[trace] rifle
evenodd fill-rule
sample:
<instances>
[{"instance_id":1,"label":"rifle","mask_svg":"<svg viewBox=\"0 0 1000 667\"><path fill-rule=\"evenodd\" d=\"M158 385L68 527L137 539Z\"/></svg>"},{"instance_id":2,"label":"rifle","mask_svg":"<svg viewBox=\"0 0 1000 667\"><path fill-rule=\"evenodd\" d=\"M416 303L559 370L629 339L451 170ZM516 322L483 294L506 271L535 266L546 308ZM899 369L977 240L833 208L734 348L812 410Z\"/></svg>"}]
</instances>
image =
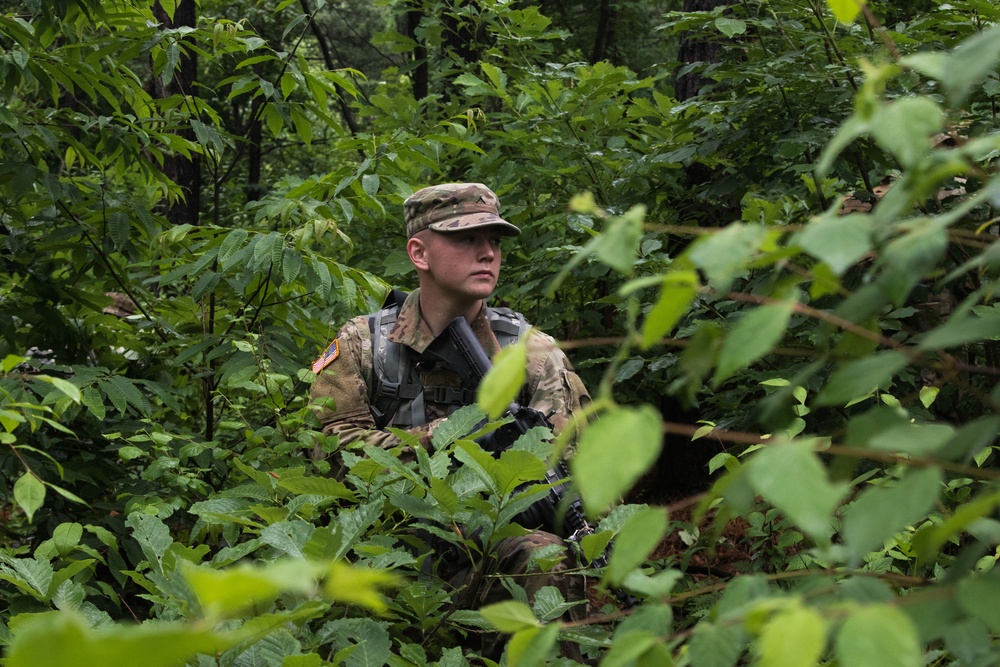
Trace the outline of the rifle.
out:
<instances>
[{"instance_id":1,"label":"rifle","mask_svg":"<svg viewBox=\"0 0 1000 667\"><path fill-rule=\"evenodd\" d=\"M569 474L565 463L560 461L558 465L546 472L545 483L552 485L548 494L514 517L515 522L527 528L538 528L569 535L569 539L578 543L583 536L594 532L585 519L579 498L575 498L565 506L562 531L555 528L567 488L565 481ZM463 388L477 387L492 365L490 360L476 338L467 320L458 316L425 350L424 355L440 362L460 376ZM551 429L552 425L547 416L534 409L512 402L504 415L513 420L476 440L480 445L495 456L510 448L519 437L533 428L541 426ZM606 559L602 556L591 564L601 568Z\"/></svg>"},{"instance_id":2,"label":"rifle","mask_svg":"<svg viewBox=\"0 0 1000 667\"><path fill-rule=\"evenodd\" d=\"M545 483L552 485L546 496L515 516L513 521L526 528L535 528L568 535L567 540L579 546L583 538L595 532L586 519L579 496L565 504L566 482L569 472L564 461L546 471ZM462 388L477 388L492 365L465 317L458 317L438 336L424 352L425 357L442 362L446 368L460 375ZM510 448L519 437L531 429L540 426L552 428L547 416L534 409L512 402L508 407L505 416L512 417L512 421L476 440L480 445L495 456ZM634 607L637 603L635 598L621 590L615 590L614 593L627 608ZM589 566L600 569L608 565L607 548L604 553L590 561ZM556 529L557 518L563 512L562 531ZM582 548L577 548L579 555L583 557Z\"/></svg>"}]
</instances>

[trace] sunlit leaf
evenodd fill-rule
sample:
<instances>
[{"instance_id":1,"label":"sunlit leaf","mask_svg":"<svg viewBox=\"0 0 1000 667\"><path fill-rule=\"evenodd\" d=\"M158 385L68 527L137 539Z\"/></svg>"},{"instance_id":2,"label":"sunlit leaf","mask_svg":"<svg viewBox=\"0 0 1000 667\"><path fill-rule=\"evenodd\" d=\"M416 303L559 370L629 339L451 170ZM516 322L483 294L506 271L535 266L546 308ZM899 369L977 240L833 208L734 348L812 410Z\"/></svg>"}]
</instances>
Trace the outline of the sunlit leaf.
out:
<instances>
[{"instance_id":1,"label":"sunlit leaf","mask_svg":"<svg viewBox=\"0 0 1000 667\"><path fill-rule=\"evenodd\" d=\"M628 519L616 538L609 562L604 573L608 583L613 586L619 586L628 574L641 565L652 552L662 541L668 525L668 515L665 508L646 508Z\"/></svg>"},{"instance_id":2,"label":"sunlit leaf","mask_svg":"<svg viewBox=\"0 0 1000 667\"><path fill-rule=\"evenodd\" d=\"M726 334L719 356L716 372L712 380L713 386L717 386L737 371L746 367L769 353L782 338L796 303L789 301L765 305L750 311L738 320L732 330Z\"/></svg>"},{"instance_id":3,"label":"sunlit leaf","mask_svg":"<svg viewBox=\"0 0 1000 667\"><path fill-rule=\"evenodd\" d=\"M826 469L809 442L794 442L783 444L770 445L754 453L746 465L747 474L757 492L784 512L796 525L815 538L827 539L833 530L833 514L847 491L847 484L830 482Z\"/></svg>"},{"instance_id":4,"label":"sunlit leaf","mask_svg":"<svg viewBox=\"0 0 1000 667\"><path fill-rule=\"evenodd\" d=\"M32 473L23 473L13 485L13 494L15 502L21 507L30 523L32 520L35 512L43 505L46 493L44 484Z\"/></svg>"},{"instance_id":5,"label":"sunlit leaf","mask_svg":"<svg viewBox=\"0 0 1000 667\"><path fill-rule=\"evenodd\" d=\"M863 607L851 615L840 628L835 643L835 649L839 664L855 667L921 667L925 664L918 636L909 617L895 606L877 604Z\"/></svg>"},{"instance_id":6,"label":"sunlit leaf","mask_svg":"<svg viewBox=\"0 0 1000 667\"><path fill-rule=\"evenodd\" d=\"M478 403L491 419L495 419L504 413L515 399L524 383L527 365L527 339L523 337L519 341L504 347L497 352L493 360L493 365L481 383L477 394Z\"/></svg>"},{"instance_id":7,"label":"sunlit leaf","mask_svg":"<svg viewBox=\"0 0 1000 667\"><path fill-rule=\"evenodd\" d=\"M852 23L861 11L861 9L865 0L827 0L827 4L838 22L846 24Z\"/></svg>"},{"instance_id":8,"label":"sunlit leaf","mask_svg":"<svg viewBox=\"0 0 1000 667\"><path fill-rule=\"evenodd\" d=\"M814 609L797 605L779 612L769 619L761 634L759 645L759 667L811 667L816 666L825 648L827 624L823 617Z\"/></svg>"},{"instance_id":9,"label":"sunlit leaf","mask_svg":"<svg viewBox=\"0 0 1000 667\"><path fill-rule=\"evenodd\" d=\"M942 489L941 483L942 475L940 469L931 468L919 470L911 470L898 482L888 482L882 485L867 487L844 513L842 533L845 544L854 558L859 559L869 552L881 548L884 542L903 529L924 517L929 509L934 506Z\"/></svg>"},{"instance_id":10,"label":"sunlit leaf","mask_svg":"<svg viewBox=\"0 0 1000 667\"><path fill-rule=\"evenodd\" d=\"M571 470L574 478L579 485L586 513L590 516L595 516L605 511L631 488L632 484L657 460L662 444L661 416L649 405L636 408L620 408L610 412L586 427L580 438L576 453L570 461Z\"/></svg>"}]
</instances>

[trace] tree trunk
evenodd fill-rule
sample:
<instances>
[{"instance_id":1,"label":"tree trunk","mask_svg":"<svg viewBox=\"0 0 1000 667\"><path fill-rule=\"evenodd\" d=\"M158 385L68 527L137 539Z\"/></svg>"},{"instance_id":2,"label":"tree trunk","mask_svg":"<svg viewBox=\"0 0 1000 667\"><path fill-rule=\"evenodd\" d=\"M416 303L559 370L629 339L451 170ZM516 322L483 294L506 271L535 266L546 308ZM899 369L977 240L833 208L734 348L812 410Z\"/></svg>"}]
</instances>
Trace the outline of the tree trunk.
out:
<instances>
[{"instance_id":1,"label":"tree trunk","mask_svg":"<svg viewBox=\"0 0 1000 667\"><path fill-rule=\"evenodd\" d=\"M200 158L194 153L190 159L181 155L168 155L165 159L163 169L167 176L180 187L183 193L183 198L171 204L165 215L172 224L186 224L197 225L199 221L201 182ZM178 95L194 95L193 86L197 79L197 57L193 50L182 49L177 70L168 84L164 85L161 77L154 81L155 96L162 98ZM196 7L195 0L181 0L177 4L173 19L169 18L158 2L154 7L154 14L163 25L173 28L183 26L196 27ZM197 140L192 129L186 128L177 131L179 135L193 142Z\"/></svg>"},{"instance_id":2,"label":"tree trunk","mask_svg":"<svg viewBox=\"0 0 1000 667\"><path fill-rule=\"evenodd\" d=\"M417 44L413 52L414 66L411 72L412 90L414 98L419 101L427 97L429 90L429 68L427 48L424 42L417 37L416 31L419 24L424 15L424 11L421 0L408 0L405 4L406 9L401 13L398 23L398 29L401 34L414 40Z\"/></svg>"},{"instance_id":3,"label":"tree trunk","mask_svg":"<svg viewBox=\"0 0 1000 667\"><path fill-rule=\"evenodd\" d=\"M681 63L681 69L698 62L705 63L715 62L717 55L717 48L714 42L699 36L693 36L685 32L680 39L678 58ZM678 76L675 83L675 96L678 101L682 101L694 97L705 83L705 79L697 72L690 71ZM726 0L684 0L683 12L711 11L720 6L731 4Z\"/></svg>"},{"instance_id":4,"label":"tree trunk","mask_svg":"<svg viewBox=\"0 0 1000 667\"><path fill-rule=\"evenodd\" d=\"M598 11L595 37L590 61L592 65L608 58L613 49L614 35L614 25L616 13L611 0L601 0Z\"/></svg>"}]
</instances>

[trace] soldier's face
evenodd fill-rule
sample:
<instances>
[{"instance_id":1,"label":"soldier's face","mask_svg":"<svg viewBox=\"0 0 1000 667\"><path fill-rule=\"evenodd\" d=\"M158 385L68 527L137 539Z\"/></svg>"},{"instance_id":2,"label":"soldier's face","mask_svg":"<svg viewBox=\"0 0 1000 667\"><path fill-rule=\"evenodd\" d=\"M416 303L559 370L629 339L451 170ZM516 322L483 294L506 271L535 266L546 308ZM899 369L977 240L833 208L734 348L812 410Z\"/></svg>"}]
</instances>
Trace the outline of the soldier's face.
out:
<instances>
[{"instance_id":1,"label":"soldier's face","mask_svg":"<svg viewBox=\"0 0 1000 667\"><path fill-rule=\"evenodd\" d=\"M475 300L487 298L493 291L497 283L501 261L501 234L493 228L485 227L465 231L441 232L426 230L414 236L409 247L411 259L432 287L444 294L459 298ZM413 247L412 241L417 241L417 248Z\"/></svg>"}]
</instances>

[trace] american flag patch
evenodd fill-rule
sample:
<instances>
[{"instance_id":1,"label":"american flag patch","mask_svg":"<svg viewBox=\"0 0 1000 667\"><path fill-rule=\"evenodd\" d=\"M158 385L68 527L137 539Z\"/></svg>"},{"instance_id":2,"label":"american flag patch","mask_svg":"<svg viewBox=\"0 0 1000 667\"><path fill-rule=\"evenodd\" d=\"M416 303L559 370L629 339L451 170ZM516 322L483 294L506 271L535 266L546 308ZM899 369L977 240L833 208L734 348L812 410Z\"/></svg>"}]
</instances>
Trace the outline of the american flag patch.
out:
<instances>
[{"instance_id":1,"label":"american flag patch","mask_svg":"<svg viewBox=\"0 0 1000 667\"><path fill-rule=\"evenodd\" d=\"M317 374L336 359L339 355L339 342L336 338L326 350L312 365L312 371Z\"/></svg>"}]
</instances>

